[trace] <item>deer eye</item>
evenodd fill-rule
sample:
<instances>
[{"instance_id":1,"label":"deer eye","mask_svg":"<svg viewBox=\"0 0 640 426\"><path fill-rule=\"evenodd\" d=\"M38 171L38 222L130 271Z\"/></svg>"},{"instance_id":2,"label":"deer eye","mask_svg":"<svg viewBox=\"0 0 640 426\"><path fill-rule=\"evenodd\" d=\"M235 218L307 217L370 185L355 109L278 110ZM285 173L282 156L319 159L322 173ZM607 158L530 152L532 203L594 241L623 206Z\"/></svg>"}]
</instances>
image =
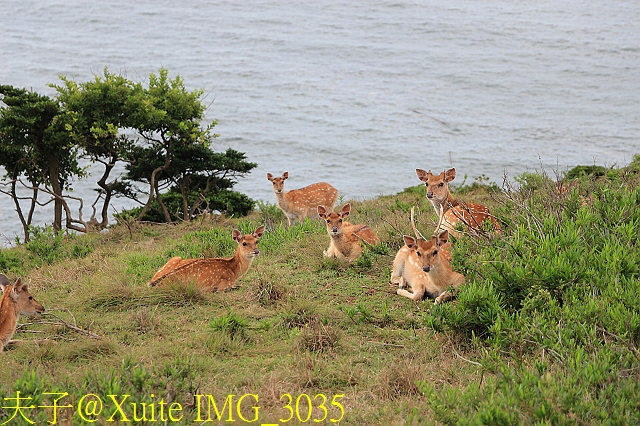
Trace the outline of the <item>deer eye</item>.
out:
<instances>
[{"instance_id":1,"label":"deer eye","mask_svg":"<svg viewBox=\"0 0 640 426\"><path fill-rule=\"evenodd\" d=\"M243 246L247 246L247 242L243 242Z\"/></svg>"},{"instance_id":2,"label":"deer eye","mask_svg":"<svg viewBox=\"0 0 640 426\"><path fill-rule=\"evenodd\" d=\"M344 221L341 219L339 219L338 223L342 223Z\"/></svg>"},{"instance_id":3,"label":"deer eye","mask_svg":"<svg viewBox=\"0 0 640 426\"><path fill-rule=\"evenodd\" d=\"M30 295L29 300L32 300L34 298L31 296Z\"/></svg>"},{"instance_id":4,"label":"deer eye","mask_svg":"<svg viewBox=\"0 0 640 426\"><path fill-rule=\"evenodd\" d=\"M416 252L417 256L420 257L421 257L421 252Z\"/></svg>"},{"instance_id":5,"label":"deer eye","mask_svg":"<svg viewBox=\"0 0 640 426\"><path fill-rule=\"evenodd\" d=\"M438 184L439 187L443 187L444 185L444 183L442 182Z\"/></svg>"},{"instance_id":6,"label":"deer eye","mask_svg":"<svg viewBox=\"0 0 640 426\"><path fill-rule=\"evenodd\" d=\"M325 221L328 223L330 223L330 220Z\"/></svg>"},{"instance_id":7,"label":"deer eye","mask_svg":"<svg viewBox=\"0 0 640 426\"><path fill-rule=\"evenodd\" d=\"M437 255L438 253L437 249L436 251L433 252L433 256Z\"/></svg>"}]
</instances>

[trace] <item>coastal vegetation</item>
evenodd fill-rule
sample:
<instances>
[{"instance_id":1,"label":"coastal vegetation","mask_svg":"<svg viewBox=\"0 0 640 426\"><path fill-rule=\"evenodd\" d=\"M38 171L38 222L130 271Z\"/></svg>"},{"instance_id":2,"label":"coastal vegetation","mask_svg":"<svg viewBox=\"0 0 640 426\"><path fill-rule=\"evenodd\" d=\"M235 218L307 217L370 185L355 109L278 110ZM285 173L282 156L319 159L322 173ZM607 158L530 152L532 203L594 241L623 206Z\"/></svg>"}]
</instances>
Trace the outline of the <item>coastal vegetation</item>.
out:
<instances>
[{"instance_id":1,"label":"coastal vegetation","mask_svg":"<svg viewBox=\"0 0 640 426\"><path fill-rule=\"evenodd\" d=\"M258 419L255 423L300 424L378 424L640 424L640 181L640 155L628 165L591 172L591 168L570 171L571 190L561 191L563 180L549 177L544 171L522 174L501 188L482 179L452 188L457 200L483 203L498 218L502 232L452 238L452 267L467 279L450 302L435 306L431 300L416 302L397 296L389 281L394 255L403 243L402 234L412 235L409 213L416 206L417 227L429 236L438 222L421 184L394 195L364 201L350 200L352 221L369 225L381 239L351 265L321 256L329 239L323 223L309 219L290 227L277 205L262 202L245 218L210 213L176 224L147 224L123 216L105 232L75 235L37 227L29 242L0 252L0 271L14 280L20 277L49 312L19 328L17 336L55 339L57 344L25 345L3 352L0 388L6 407L15 406L16 393L25 398L23 414L40 425L52 420L54 402L72 407L57 410L57 421L83 424L78 405L87 393L102 397L104 405L99 421L133 419L133 407L178 403L181 409L169 424L191 424L217 418L208 395L215 400L222 422ZM146 283L170 257L230 256L235 248L230 231L252 232L260 224L267 227L259 242L260 254L234 291L204 294L192 285L148 288ZM16 410L1 408L0 424L12 418ZM225 404L229 395L234 395L233 407ZM117 407L125 397L123 413Z\"/></svg>"},{"instance_id":2,"label":"coastal vegetation","mask_svg":"<svg viewBox=\"0 0 640 426\"><path fill-rule=\"evenodd\" d=\"M57 91L54 98L10 86L0 86L0 164L5 170L4 183L0 184L0 194L5 194L14 204L23 228L24 242L28 242L31 236L33 213L39 206L54 203L54 216L50 222L55 231L66 229L82 232L108 227L112 197L128 197L140 204L140 208L123 213L137 219L170 223L175 220L188 220L203 212L215 212L233 216L245 215L253 209L254 203L249 197L231 190L239 178L250 172L257 165L246 160L244 153L229 149L224 152L213 152L215 120L204 124L206 107L203 89L189 90L179 75L171 79L165 67L149 75L147 83L139 83L105 70L88 82L76 82L63 76L59 85L50 85ZM91 178L87 170L90 165L99 165L103 169L95 178L96 200L84 200L72 194L73 179ZM91 206L92 212L87 218L86 203ZM126 173L116 172L118 167L126 169Z\"/></svg>"}]
</instances>

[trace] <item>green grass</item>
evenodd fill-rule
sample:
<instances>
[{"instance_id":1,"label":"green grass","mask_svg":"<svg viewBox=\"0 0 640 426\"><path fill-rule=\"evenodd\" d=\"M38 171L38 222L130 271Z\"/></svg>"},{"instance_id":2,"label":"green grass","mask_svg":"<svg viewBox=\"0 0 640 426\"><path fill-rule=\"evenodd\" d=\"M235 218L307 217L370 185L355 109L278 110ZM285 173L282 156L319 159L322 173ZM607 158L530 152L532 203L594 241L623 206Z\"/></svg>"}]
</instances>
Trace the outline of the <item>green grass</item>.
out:
<instances>
[{"instance_id":1,"label":"green grass","mask_svg":"<svg viewBox=\"0 0 640 426\"><path fill-rule=\"evenodd\" d=\"M202 424L207 398L195 395L213 395L220 410L228 395L257 394L259 402L247 397L239 410L248 419L253 417L252 405L259 405L259 424L330 424L345 411L340 424L639 424L640 382L640 194L638 158L630 165L591 175L576 171L581 177L569 197L559 197L553 179L531 173L521 176L504 192L480 179L455 194L463 200L487 204L501 222L502 234L453 241L453 266L468 280L452 302L437 307L429 300L416 303L395 294L395 288L388 284L393 257L402 244L402 234L412 234L408 211L416 205L418 227L428 236L437 222L420 185L396 195L352 203L351 222L370 224L383 243L365 249L363 257L350 266L321 256L330 241L321 222L308 220L289 229L277 208L267 203L246 219L205 218L176 226L156 226L127 223L111 227L108 233L75 237L42 230L29 245L0 250L0 273L29 281L32 294L47 308L67 308L74 317L53 310L53 314L101 336L99 340L57 324L32 324L15 337L25 339L49 337L58 344L25 344L1 353L0 396L29 395L35 405L51 405L56 392L69 393L58 405L73 403L75 408L58 411L62 424L84 424L75 411L82 395L90 393L104 397L104 413L96 424L103 424L118 408L109 393L137 404L180 403L183 418L167 424ZM259 244L261 253L236 289L223 293L203 293L192 285L150 288L145 284L169 257L230 256L233 252L232 228L250 232L264 223L268 227ZM38 425L51 420L51 408L24 411ZM8 420L14 412L0 408L0 424ZM290 414L287 394L292 395L293 420L282 423ZM244 424L235 410L234 424ZM45 315L43 321L56 322L54 317Z\"/></svg>"}]
</instances>

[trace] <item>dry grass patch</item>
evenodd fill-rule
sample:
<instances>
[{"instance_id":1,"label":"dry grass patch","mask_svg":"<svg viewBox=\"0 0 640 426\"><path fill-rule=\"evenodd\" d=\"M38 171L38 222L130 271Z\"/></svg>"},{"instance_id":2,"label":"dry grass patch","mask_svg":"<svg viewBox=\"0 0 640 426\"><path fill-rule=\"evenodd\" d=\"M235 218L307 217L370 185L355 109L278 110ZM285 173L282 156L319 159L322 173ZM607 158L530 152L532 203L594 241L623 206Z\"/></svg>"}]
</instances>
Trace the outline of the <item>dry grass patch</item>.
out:
<instances>
[{"instance_id":1,"label":"dry grass patch","mask_svg":"<svg viewBox=\"0 0 640 426\"><path fill-rule=\"evenodd\" d=\"M262 306L271 306L284 299L286 295L286 289L282 286L265 277L264 275L259 275L250 292L250 299L255 301Z\"/></svg>"},{"instance_id":2,"label":"dry grass patch","mask_svg":"<svg viewBox=\"0 0 640 426\"><path fill-rule=\"evenodd\" d=\"M329 324L325 324L323 321L315 319L303 328L297 339L297 346L299 351L307 351L321 353L333 353L337 347L340 339L340 335L337 329Z\"/></svg>"},{"instance_id":3,"label":"dry grass patch","mask_svg":"<svg viewBox=\"0 0 640 426\"><path fill-rule=\"evenodd\" d=\"M412 359L402 359L381 371L377 379L377 383L373 388L374 393L380 398L390 400L395 400L407 397L416 397L421 395L417 385L418 381L425 379L423 365Z\"/></svg>"}]
</instances>

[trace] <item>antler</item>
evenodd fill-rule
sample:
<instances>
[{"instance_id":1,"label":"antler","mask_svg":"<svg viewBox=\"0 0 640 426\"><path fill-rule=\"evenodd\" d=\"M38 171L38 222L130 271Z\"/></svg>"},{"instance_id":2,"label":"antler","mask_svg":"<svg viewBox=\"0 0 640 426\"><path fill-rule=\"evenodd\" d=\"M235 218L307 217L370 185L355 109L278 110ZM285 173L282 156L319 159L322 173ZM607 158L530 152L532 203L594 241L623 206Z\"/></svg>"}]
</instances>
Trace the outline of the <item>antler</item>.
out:
<instances>
[{"instance_id":1,"label":"antler","mask_svg":"<svg viewBox=\"0 0 640 426\"><path fill-rule=\"evenodd\" d=\"M436 236L437 235L440 228L444 219L444 211L443 206L444 205L440 204L439 209L440 210L438 216L439 216L439 220L434 232L434 236Z\"/></svg>"},{"instance_id":2,"label":"antler","mask_svg":"<svg viewBox=\"0 0 640 426\"><path fill-rule=\"evenodd\" d=\"M414 211L415 207L412 207L411 210L411 216L410 214L411 223L414 233L416 236L416 238L419 238L426 241L427 240L418 230L415 224L414 219Z\"/></svg>"}]
</instances>

